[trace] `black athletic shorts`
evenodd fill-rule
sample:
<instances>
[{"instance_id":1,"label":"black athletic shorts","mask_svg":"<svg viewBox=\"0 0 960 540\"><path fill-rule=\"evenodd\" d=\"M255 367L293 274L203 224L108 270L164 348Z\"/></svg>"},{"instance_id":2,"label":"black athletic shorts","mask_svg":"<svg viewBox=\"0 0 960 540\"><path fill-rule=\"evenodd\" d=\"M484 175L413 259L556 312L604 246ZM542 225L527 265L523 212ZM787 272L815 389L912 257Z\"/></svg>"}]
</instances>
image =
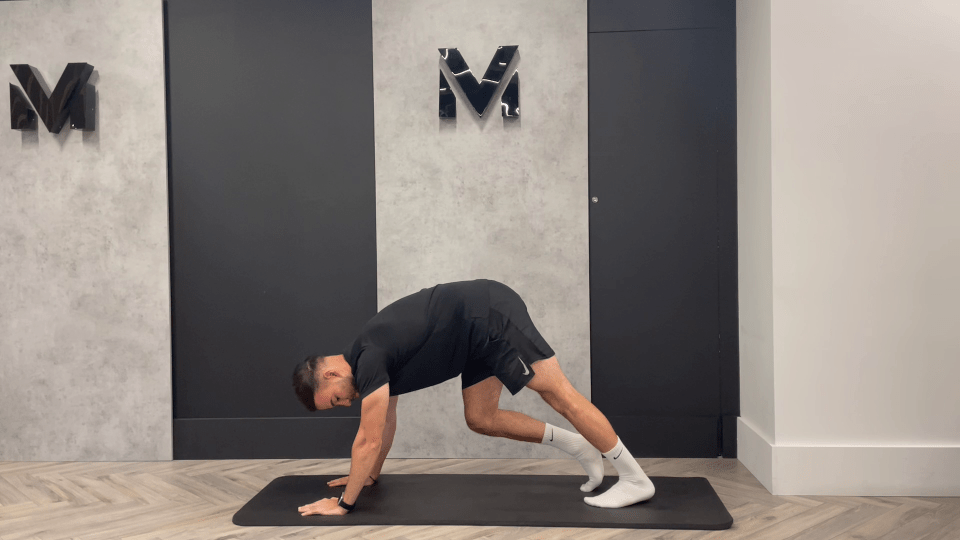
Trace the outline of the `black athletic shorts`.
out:
<instances>
[{"instance_id":1,"label":"black athletic shorts","mask_svg":"<svg viewBox=\"0 0 960 540\"><path fill-rule=\"evenodd\" d=\"M463 389L467 388L492 376L496 376L512 395L516 395L533 377L535 372L532 366L535 362L555 356L554 352L537 330L530 318L525 304L519 295L507 286L491 280L490 285L490 314L486 322L486 342L472 350L461 376Z\"/></svg>"}]
</instances>

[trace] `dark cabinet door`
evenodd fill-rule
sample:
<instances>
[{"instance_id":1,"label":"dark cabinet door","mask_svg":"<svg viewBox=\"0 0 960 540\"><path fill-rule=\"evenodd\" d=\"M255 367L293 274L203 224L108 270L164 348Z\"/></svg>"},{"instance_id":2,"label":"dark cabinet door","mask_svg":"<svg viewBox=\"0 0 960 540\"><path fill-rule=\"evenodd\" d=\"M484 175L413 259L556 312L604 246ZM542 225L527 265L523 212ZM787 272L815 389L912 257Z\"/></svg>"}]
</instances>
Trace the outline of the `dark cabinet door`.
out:
<instances>
[{"instance_id":1,"label":"dark cabinet door","mask_svg":"<svg viewBox=\"0 0 960 540\"><path fill-rule=\"evenodd\" d=\"M719 235L721 204L730 204L730 199L718 196L718 159L721 151L729 152L728 129L720 129L720 105L730 82L722 70L736 67L723 64L721 28L688 28L639 31L591 32L589 38L589 85L590 233L592 401L605 413L634 456L715 457L722 453L721 299Z\"/></svg>"}]
</instances>

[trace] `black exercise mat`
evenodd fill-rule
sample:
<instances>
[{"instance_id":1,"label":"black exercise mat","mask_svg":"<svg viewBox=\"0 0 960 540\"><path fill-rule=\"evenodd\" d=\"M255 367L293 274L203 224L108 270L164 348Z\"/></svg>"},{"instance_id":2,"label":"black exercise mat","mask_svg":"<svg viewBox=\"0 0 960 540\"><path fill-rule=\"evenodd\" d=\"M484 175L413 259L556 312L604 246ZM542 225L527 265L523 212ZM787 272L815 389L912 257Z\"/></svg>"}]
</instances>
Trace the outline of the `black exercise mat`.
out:
<instances>
[{"instance_id":1,"label":"black exercise mat","mask_svg":"<svg viewBox=\"0 0 960 540\"><path fill-rule=\"evenodd\" d=\"M280 477L272 481L233 516L233 524L244 526L269 526L418 525L449 525L621 528L721 530L731 528L733 519L706 478L698 477L650 477L656 488L656 495L650 500L620 509L596 508L585 503L582 497L600 494L617 482L617 476L606 477L601 485L591 493L585 494L578 489L586 478L579 475L472 475L450 474L390 474L381 476L379 484L364 487L353 512L343 516L301 516L297 509L323 498L339 496L344 487L331 488L325 483L342 475L305 475Z\"/></svg>"}]
</instances>

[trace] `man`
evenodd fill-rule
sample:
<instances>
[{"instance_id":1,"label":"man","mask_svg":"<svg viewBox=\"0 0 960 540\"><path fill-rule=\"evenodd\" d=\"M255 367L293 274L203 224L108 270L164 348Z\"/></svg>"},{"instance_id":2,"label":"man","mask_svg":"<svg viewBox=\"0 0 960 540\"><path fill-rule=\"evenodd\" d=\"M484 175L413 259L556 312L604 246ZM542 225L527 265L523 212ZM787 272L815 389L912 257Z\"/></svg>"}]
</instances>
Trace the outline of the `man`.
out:
<instances>
[{"instance_id":1,"label":"man","mask_svg":"<svg viewBox=\"0 0 960 540\"><path fill-rule=\"evenodd\" d=\"M311 411L350 406L352 400L362 399L360 426L352 448L352 463L349 476L328 482L329 486L346 486L340 498L329 498L298 508L302 515L342 515L352 510L363 486L376 482L393 441L396 425L396 406L399 395L439 384L460 374L466 422L471 430L486 435L551 445L577 458L589 476L581 491L590 493L603 479L603 456L610 460L619 475L619 481L602 495L583 498L588 505L606 508L618 508L644 501L654 496L654 486L619 439L603 414L571 385L562 372L553 351L536 329L520 296L505 285L488 279L436 285L407 296L384 308L366 324L353 344L340 355L307 357L294 371L293 385L299 400ZM504 385L513 396L525 387L532 389L577 429L577 434L513 411L499 409L499 398Z\"/></svg>"}]
</instances>

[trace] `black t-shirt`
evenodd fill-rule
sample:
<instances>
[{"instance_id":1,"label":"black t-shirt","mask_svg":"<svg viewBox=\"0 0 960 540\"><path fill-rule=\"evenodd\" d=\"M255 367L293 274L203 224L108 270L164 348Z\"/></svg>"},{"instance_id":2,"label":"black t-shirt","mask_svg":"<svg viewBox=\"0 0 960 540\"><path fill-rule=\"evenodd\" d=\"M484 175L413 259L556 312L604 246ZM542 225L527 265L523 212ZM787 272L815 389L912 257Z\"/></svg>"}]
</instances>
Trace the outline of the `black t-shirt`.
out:
<instances>
[{"instance_id":1,"label":"black t-shirt","mask_svg":"<svg viewBox=\"0 0 960 540\"><path fill-rule=\"evenodd\" d=\"M435 385L460 375L471 353L486 342L490 304L489 293L489 280L477 280L435 285L400 299L387 306L365 324L359 336L343 354L352 370L361 400L388 382L390 396L396 396Z\"/></svg>"}]
</instances>

